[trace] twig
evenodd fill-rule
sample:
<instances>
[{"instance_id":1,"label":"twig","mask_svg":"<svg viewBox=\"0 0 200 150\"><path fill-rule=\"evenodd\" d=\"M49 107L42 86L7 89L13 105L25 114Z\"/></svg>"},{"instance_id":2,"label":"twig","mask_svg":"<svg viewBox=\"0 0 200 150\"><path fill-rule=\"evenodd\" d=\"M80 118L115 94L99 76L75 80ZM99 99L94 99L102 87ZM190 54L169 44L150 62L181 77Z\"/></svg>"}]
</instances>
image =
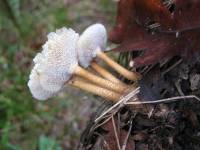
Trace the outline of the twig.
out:
<instances>
[{"instance_id":1,"label":"twig","mask_svg":"<svg viewBox=\"0 0 200 150\"><path fill-rule=\"evenodd\" d=\"M103 118L101 117L103 117L114 109L118 107L119 109L121 105L121 108L124 104L125 103L135 96L135 95L139 93L139 91L140 87L136 88L136 89L132 91L128 94L125 96L120 99L122 100L120 100L114 105L101 114L95 121L96 122L97 122Z\"/></svg>"},{"instance_id":2,"label":"twig","mask_svg":"<svg viewBox=\"0 0 200 150\"><path fill-rule=\"evenodd\" d=\"M185 96L185 95L182 90L181 87L181 83L180 85L181 80L179 78L176 82L175 80L175 84L174 84L179 94L179 95L184 96Z\"/></svg>"},{"instance_id":3,"label":"twig","mask_svg":"<svg viewBox=\"0 0 200 150\"><path fill-rule=\"evenodd\" d=\"M115 135L116 140L117 142L118 150L122 150L119 142L118 134L116 128L114 117L112 115L112 122Z\"/></svg>"},{"instance_id":4,"label":"twig","mask_svg":"<svg viewBox=\"0 0 200 150\"><path fill-rule=\"evenodd\" d=\"M129 105L133 105L148 104L152 104L164 102L167 102L179 100L189 99L193 98L199 101L200 101L200 98L196 97L198 96L193 95L190 95L186 96L180 96L169 98L162 99L153 101L148 101L140 102L136 101L138 102L127 102L124 104Z\"/></svg>"},{"instance_id":5,"label":"twig","mask_svg":"<svg viewBox=\"0 0 200 150\"><path fill-rule=\"evenodd\" d=\"M94 127L94 130L106 123L113 117L111 116L109 116L106 120L99 124L97 122L97 126Z\"/></svg>"},{"instance_id":6,"label":"twig","mask_svg":"<svg viewBox=\"0 0 200 150\"><path fill-rule=\"evenodd\" d=\"M183 59L181 59L176 62L171 66L164 71L161 76L164 76L165 74L173 69L183 61Z\"/></svg>"},{"instance_id":7,"label":"twig","mask_svg":"<svg viewBox=\"0 0 200 150\"><path fill-rule=\"evenodd\" d=\"M130 135L133 124L132 125L133 120L131 118L130 126L126 137L122 146L122 150L125 150L127 145L128 139Z\"/></svg>"},{"instance_id":8,"label":"twig","mask_svg":"<svg viewBox=\"0 0 200 150\"><path fill-rule=\"evenodd\" d=\"M121 121L120 117L120 113L117 113L117 120L118 130L119 134L121 134L120 129L120 125Z\"/></svg>"},{"instance_id":9,"label":"twig","mask_svg":"<svg viewBox=\"0 0 200 150\"><path fill-rule=\"evenodd\" d=\"M104 143L108 149L108 150L112 150L111 149L109 145L105 139L102 135L96 132L97 133L94 133L94 135L97 134L96 135L100 136L100 139L101 137Z\"/></svg>"},{"instance_id":10,"label":"twig","mask_svg":"<svg viewBox=\"0 0 200 150\"><path fill-rule=\"evenodd\" d=\"M112 116L118 112L118 109L114 109L116 110L112 110L114 111L110 113L111 114L105 115L101 118L101 120L105 119L105 121L103 121L103 122L99 124L99 122L96 122L95 127L94 125L94 130L106 123L112 118ZM99 121L100 121L100 120L99 119Z\"/></svg>"}]
</instances>

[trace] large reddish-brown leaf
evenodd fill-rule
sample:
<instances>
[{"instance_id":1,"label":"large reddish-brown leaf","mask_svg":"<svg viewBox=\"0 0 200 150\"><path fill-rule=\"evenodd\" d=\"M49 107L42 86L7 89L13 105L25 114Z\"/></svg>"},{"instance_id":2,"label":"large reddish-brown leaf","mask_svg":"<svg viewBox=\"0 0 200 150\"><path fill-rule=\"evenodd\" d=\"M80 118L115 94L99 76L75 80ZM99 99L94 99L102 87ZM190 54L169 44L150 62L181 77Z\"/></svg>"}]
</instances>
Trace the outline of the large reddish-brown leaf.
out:
<instances>
[{"instance_id":1,"label":"large reddish-brown leaf","mask_svg":"<svg viewBox=\"0 0 200 150\"><path fill-rule=\"evenodd\" d=\"M199 43L200 35L200 0L174 0L169 7L163 4L163 0L120 0L118 3L118 9L117 14L116 25L110 33L109 36L109 40L120 45L116 48L112 50L119 51L138 51L142 50L145 51L144 55L134 59L135 65L137 66L141 66L150 64L155 63L163 59L163 58L175 55L187 56L191 56L195 54L199 55L200 49L200 41ZM153 23L157 23L161 26L154 31L152 32L147 31L148 26Z\"/></svg>"}]
</instances>

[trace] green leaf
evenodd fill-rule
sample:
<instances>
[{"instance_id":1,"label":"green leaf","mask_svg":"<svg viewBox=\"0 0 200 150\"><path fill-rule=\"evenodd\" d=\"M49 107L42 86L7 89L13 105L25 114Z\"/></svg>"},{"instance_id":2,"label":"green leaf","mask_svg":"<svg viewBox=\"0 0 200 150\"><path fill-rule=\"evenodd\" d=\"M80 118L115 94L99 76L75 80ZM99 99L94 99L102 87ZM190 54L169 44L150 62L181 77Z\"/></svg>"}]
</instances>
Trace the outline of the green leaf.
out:
<instances>
[{"instance_id":1,"label":"green leaf","mask_svg":"<svg viewBox=\"0 0 200 150\"><path fill-rule=\"evenodd\" d=\"M8 143L7 146L9 149L10 150L22 150L19 146L11 144L12 143Z\"/></svg>"},{"instance_id":2,"label":"green leaf","mask_svg":"<svg viewBox=\"0 0 200 150\"><path fill-rule=\"evenodd\" d=\"M40 136L39 141L39 150L62 150L62 149L57 143L55 140L44 136Z\"/></svg>"}]
</instances>

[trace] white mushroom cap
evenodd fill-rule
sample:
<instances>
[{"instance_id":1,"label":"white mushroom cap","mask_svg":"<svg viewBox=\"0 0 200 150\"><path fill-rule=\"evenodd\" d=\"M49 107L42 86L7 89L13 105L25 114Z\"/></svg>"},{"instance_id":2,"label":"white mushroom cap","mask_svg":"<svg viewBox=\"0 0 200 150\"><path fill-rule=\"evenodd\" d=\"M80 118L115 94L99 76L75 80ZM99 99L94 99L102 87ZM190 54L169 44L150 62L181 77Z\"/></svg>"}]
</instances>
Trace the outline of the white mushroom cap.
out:
<instances>
[{"instance_id":1,"label":"white mushroom cap","mask_svg":"<svg viewBox=\"0 0 200 150\"><path fill-rule=\"evenodd\" d=\"M85 68L89 66L91 61L95 58L98 51L101 50L105 50L107 39L107 33L105 27L101 24L95 24L90 26L83 32L78 41L77 47L78 55L78 59L81 66L85 67Z\"/></svg>"},{"instance_id":2,"label":"white mushroom cap","mask_svg":"<svg viewBox=\"0 0 200 150\"><path fill-rule=\"evenodd\" d=\"M35 64L35 68L40 75L40 83L42 87L45 90L50 91L55 93L61 90L61 89L67 80L68 81L71 76L73 73L75 68L78 64L76 48L77 42L79 38L79 36L74 30L65 28L64 27L60 29L59 29L54 32L49 33L47 37L48 41L44 44L42 48L43 48L42 52L37 54L33 60Z\"/></svg>"},{"instance_id":3,"label":"white mushroom cap","mask_svg":"<svg viewBox=\"0 0 200 150\"><path fill-rule=\"evenodd\" d=\"M40 77L35 68L33 68L29 77L28 86L30 90L31 94L32 92L33 97L39 100L45 100L53 96L54 94L53 92L47 91L43 89L40 83Z\"/></svg>"}]
</instances>

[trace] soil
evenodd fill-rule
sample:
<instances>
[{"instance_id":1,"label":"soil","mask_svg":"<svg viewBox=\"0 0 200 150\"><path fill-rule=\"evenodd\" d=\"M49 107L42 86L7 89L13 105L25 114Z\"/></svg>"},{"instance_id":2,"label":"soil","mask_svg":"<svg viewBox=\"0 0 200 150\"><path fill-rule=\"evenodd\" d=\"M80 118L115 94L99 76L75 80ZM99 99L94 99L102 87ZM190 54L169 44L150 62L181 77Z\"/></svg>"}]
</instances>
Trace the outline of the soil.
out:
<instances>
[{"instance_id":1,"label":"soil","mask_svg":"<svg viewBox=\"0 0 200 150\"><path fill-rule=\"evenodd\" d=\"M103 103L97 112L92 117L80 140L79 149L90 150L88 149L97 150L115 150L119 149L128 150L200 150L200 101L192 96L200 97L200 59L198 55L190 59L184 60L177 56L172 58L169 58L155 65L142 68L138 70L143 76L143 79L139 83L141 93L138 96L141 101L153 101L166 98L179 97L176 101L164 101L160 103L149 104L133 105L131 107L125 106L121 107L117 112L113 113L110 118L103 119L96 124L94 120L112 105L107 102ZM181 96L187 96L189 95L193 95L189 98L180 99Z\"/></svg>"}]
</instances>

